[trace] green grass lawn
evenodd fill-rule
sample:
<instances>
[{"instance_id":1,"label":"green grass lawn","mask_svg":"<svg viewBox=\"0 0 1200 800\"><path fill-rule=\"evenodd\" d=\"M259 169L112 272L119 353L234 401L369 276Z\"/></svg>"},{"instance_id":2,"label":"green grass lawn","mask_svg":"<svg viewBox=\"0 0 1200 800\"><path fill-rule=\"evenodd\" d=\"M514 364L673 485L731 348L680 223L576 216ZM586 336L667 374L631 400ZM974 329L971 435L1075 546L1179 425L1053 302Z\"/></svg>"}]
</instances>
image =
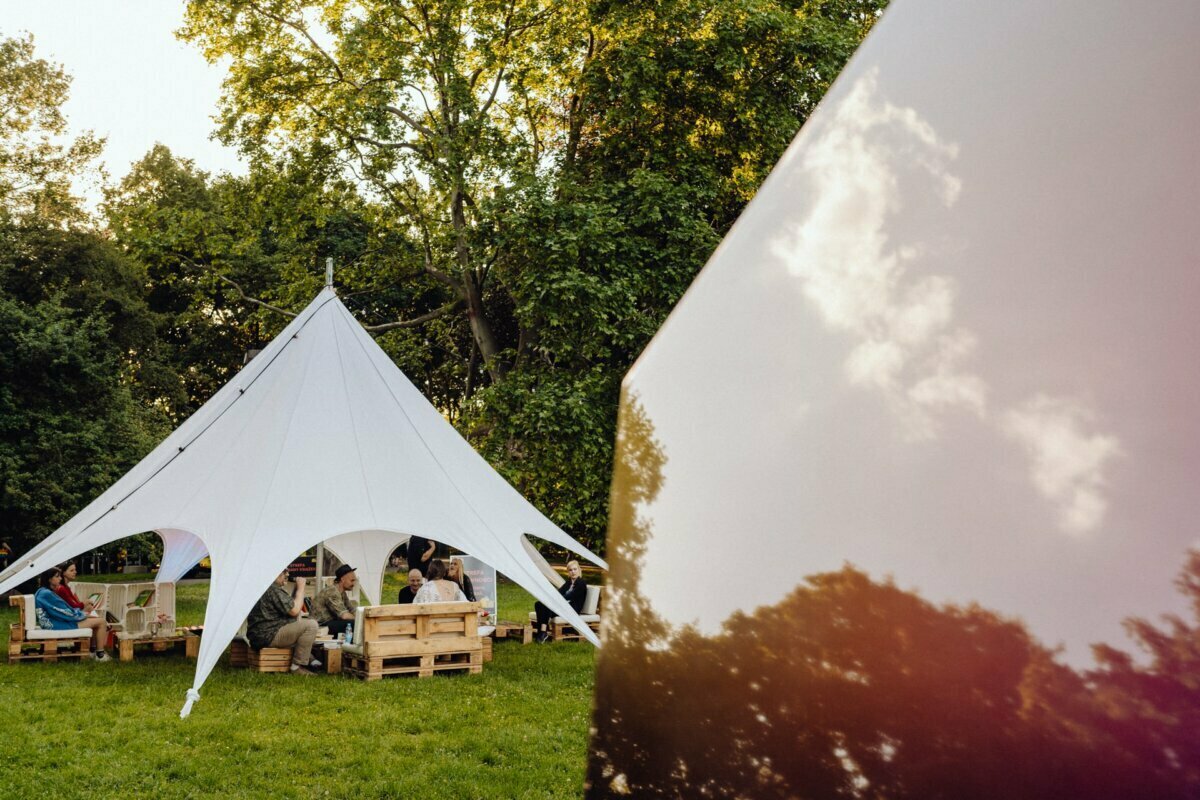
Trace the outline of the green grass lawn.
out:
<instances>
[{"instance_id":1,"label":"green grass lawn","mask_svg":"<svg viewBox=\"0 0 1200 800\"><path fill-rule=\"evenodd\" d=\"M401 677L368 683L337 676L300 677L230 669L226 656L209 677L189 720L177 718L195 666L180 654L139 654L134 663L25 663L0 665L0 797L240 797L469 798L579 797L583 783L593 683L594 648L586 642L523 646L514 641L499 641L482 675L438 675L424 679ZM208 584L178 586L176 611L181 625L202 623ZM517 585L500 583L500 618L521 620L533 603ZM5 607L0 612L4 642L16 610ZM388 575L383 598L393 598L402 583Z\"/></svg>"}]
</instances>

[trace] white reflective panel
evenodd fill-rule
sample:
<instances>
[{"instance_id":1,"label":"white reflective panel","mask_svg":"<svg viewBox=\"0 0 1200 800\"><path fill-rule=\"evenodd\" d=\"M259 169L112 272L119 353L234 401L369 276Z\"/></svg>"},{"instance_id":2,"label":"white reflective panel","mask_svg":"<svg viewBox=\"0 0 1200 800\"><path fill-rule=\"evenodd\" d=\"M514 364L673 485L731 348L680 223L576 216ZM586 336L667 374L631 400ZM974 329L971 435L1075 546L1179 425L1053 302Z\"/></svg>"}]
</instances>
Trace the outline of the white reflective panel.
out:
<instances>
[{"instance_id":1,"label":"white reflective panel","mask_svg":"<svg viewBox=\"0 0 1200 800\"><path fill-rule=\"evenodd\" d=\"M976 604L1025 625L1034 641L1061 650L1056 663L1080 670L1094 666L1089 645L1101 641L1136 653L1121 621L1189 610L1174 582L1200 538L1200 312L1200 3L1055 2L958 3L895 3L855 57L626 379L609 551L616 591L601 657L592 794L639 786L613 753L619 706L655 677L621 660L645 645L665 653L693 634L721 643L741 623L730 615L768 613L821 573L836 573L846 565L934 604ZM644 747L672 752L666 723ZM686 759L658 765L663 774L697 771ZM839 752L850 786L865 777Z\"/></svg>"}]
</instances>

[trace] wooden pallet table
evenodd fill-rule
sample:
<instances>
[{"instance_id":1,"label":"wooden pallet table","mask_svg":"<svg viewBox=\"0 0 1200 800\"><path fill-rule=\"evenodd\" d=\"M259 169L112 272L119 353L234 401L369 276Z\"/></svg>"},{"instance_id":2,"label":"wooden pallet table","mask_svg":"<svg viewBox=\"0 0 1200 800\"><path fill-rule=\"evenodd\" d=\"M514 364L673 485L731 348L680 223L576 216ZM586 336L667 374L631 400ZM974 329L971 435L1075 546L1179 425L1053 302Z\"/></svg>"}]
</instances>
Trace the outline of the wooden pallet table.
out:
<instances>
[{"instance_id":1,"label":"wooden pallet table","mask_svg":"<svg viewBox=\"0 0 1200 800\"><path fill-rule=\"evenodd\" d=\"M149 637L131 637L119 632L117 636L119 660L123 662L130 662L134 660L135 648L140 647L144 649L148 648L154 652L164 652L182 644L186 657L194 659L198 656L200 637L189 634Z\"/></svg>"},{"instance_id":2,"label":"wooden pallet table","mask_svg":"<svg viewBox=\"0 0 1200 800\"><path fill-rule=\"evenodd\" d=\"M495 627L494 638L498 639L507 638L524 638L526 626L522 623L502 620L498 622Z\"/></svg>"},{"instance_id":3,"label":"wooden pallet table","mask_svg":"<svg viewBox=\"0 0 1200 800\"><path fill-rule=\"evenodd\" d=\"M255 672L289 672L292 654L292 648L277 648L269 647L258 649L250 648L244 640L236 639L231 642L230 649L230 666L237 668L247 668Z\"/></svg>"}]
</instances>

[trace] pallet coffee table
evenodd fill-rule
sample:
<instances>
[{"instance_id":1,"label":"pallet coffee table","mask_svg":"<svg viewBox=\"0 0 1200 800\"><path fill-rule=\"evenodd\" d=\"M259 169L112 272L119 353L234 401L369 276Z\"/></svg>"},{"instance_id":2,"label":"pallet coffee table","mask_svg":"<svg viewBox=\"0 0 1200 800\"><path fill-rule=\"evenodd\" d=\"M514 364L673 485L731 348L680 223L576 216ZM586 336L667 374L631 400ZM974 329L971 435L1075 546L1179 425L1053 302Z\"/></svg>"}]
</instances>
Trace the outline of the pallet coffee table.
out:
<instances>
[{"instance_id":1,"label":"pallet coffee table","mask_svg":"<svg viewBox=\"0 0 1200 800\"><path fill-rule=\"evenodd\" d=\"M163 652L182 644L186 657L195 659L198 655L200 641L200 637L189 633L152 637L139 637L127 636L123 633L117 633L119 659L122 663L134 660L135 646L148 646L155 652Z\"/></svg>"},{"instance_id":2,"label":"pallet coffee table","mask_svg":"<svg viewBox=\"0 0 1200 800\"><path fill-rule=\"evenodd\" d=\"M525 634L524 628L526 627L524 624L505 620L501 620L496 623L495 627L494 638L498 639L507 638L524 638Z\"/></svg>"}]
</instances>

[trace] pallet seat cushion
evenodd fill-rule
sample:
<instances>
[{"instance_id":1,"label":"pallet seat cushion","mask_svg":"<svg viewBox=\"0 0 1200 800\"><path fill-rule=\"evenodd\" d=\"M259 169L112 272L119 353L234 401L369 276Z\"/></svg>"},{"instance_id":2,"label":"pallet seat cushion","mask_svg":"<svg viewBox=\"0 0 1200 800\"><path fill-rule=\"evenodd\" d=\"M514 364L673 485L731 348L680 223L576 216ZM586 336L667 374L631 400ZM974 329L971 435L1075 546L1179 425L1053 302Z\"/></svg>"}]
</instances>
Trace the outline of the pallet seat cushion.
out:
<instances>
[{"instance_id":1,"label":"pallet seat cushion","mask_svg":"<svg viewBox=\"0 0 1200 800\"><path fill-rule=\"evenodd\" d=\"M42 629L37 626L35 597L31 595L24 595L24 618L25 636L27 640L38 640L91 638L92 632L88 629L68 629L62 630Z\"/></svg>"}]
</instances>

